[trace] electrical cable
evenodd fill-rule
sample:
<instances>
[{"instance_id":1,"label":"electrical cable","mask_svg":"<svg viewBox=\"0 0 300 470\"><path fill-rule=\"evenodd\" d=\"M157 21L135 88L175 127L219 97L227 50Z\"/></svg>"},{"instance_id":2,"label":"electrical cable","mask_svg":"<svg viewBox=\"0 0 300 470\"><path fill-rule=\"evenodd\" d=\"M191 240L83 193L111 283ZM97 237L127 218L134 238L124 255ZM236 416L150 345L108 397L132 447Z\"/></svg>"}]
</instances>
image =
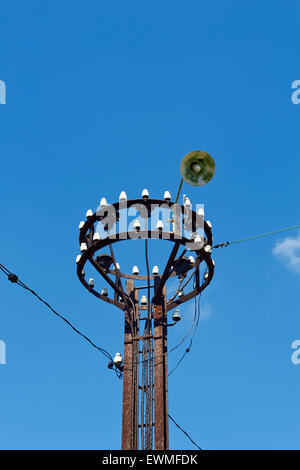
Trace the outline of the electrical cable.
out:
<instances>
[{"instance_id":1,"label":"electrical cable","mask_svg":"<svg viewBox=\"0 0 300 470\"><path fill-rule=\"evenodd\" d=\"M18 285L31 293L40 301L45 305L58 317L62 320L76 332L80 336L87 341L90 345L96 349L106 357L109 361L113 362L113 359L109 352L102 348L96 345L92 340L82 333L68 321L65 317L58 313L55 309L51 307L51 305L39 296L34 290L29 287L19 279L17 275L13 273L7 268L2 264L0 264L0 270L7 276L9 281ZM117 368L113 368L118 378L121 378L121 372Z\"/></svg>"},{"instance_id":2,"label":"electrical cable","mask_svg":"<svg viewBox=\"0 0 300 470\"><path fill-rule=\"evenodd\" d=\"M300 228L300 225L297 225L293 226L277 230L265 233L258 235L252 236L237 240L229 242L230 241L223 242L212 247L214 248L225 247L229 245L234 244L240 243L242 242L251 240L268 236L295 229Z\"/></svg>"},{"instance_id":3,"label":"electrical cable","mask_svg":"<svg viewBox=\"0 0 300 470\"><path fill-rule=\"evenodd\" d=\"M190 436L185 430L180 427L172 417L169 413L168 416L175 425L185 434L188 438L199 450L203 450Z\"/></svg>"},{"instance_id":4,"label":"electrical cable","mask_svg":"<svg viewBox=\"0 0 300 470\"><path fill-rule=\"evenodd\" d=\"M195 310L193 324L194 324L196 318L197 318L195 328L188 347L182 356L170 372L169 371L168 377L176 370L183 360L187 353L189 353L192 346L193 340L194 337L199 323L201 311L200 310L200 303L201 295L202 291L201 291L197 298L196 296L195 299ZM207 269L206 269L203 275L203 280L205 275L207 271ZM198 304L197 302L198 299Z\"/></svg>"},{"instance_id":5,"label":"electrical cable","mask_svg":"<svg viewBox=\"0 0 300 470\"><path fill-rule=\"evenodd\" d=\"M174 294L167 302L168 305L170 303L177 297L178 293L182 290L182 286L181 288L184 278L180 278L178 286Z\"/></svg>"},{"instance_id":6,"label":"electrical cable","mask_svg":"<svg viewBox=\"0 0 300 470\"><path fill-rule=\"evenodd\" d=\"M167 304L171 303L177 296L179 292L183 290L187 285L193 277L194 275L195 277L196 270L192 272L192 273L185 283L182 285L184 278L180 279L180 280L179 284L175 293L167 302Z\"/></svg>"}]
</instances>

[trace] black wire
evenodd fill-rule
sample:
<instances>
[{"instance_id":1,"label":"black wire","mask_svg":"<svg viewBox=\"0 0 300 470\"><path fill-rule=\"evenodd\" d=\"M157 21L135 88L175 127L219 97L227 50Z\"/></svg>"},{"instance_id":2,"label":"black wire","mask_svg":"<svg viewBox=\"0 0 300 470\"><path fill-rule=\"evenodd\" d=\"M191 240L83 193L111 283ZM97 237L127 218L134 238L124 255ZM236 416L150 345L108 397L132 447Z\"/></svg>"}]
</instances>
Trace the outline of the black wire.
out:
<instances>
[{"instance_id":1,"label":"black wire","mask_svg":"<svg viewBox=\"0 0 300 470\"><path fill-rule=\"evenodd\" d=\"M252 236L237 240L229 242L229 241L224 242L213 246L212 248L227 247L228 245L235 244L242 242L260 238L268 236L295 229L300 228L300 225L297 225L285 228L261 234Z\"/></svg>"},{"instance_id":2,"label":"black wire","mask_svg":"<svg viewBox=\"0 0 300 470\"><path fill-rule=\"evenodd\" d=\"M190 340L189 346L186 349L184 353L177 363L168 375L168 377L176 370L181 363L188 352L190 352L195 334L198 327L201 313L200 306L200 302L201 296L202 290L196 298L195 296L195 312L193 324L194 324L196 318L196 323L194 331ZM203 280L205 275L207 271L207 269L206 269L203 275ZM198 299L198 303L197 305L197 301Z\"/></svg>"},{"instance_id":3,"label":"black wire","mask_svg":"<svg viewBox=\"0 0 300 470\"><path fill-rule=\"evenodd\" d=\"M96 345L92 340L82 333L75 327L63 316L53 309L50 304L40 297L36 292L21 281L18 276L14 274L10 271L4 265L0 264L0 269L8 278L11 282L16 284L33 294L40 301L50 309L54 314L65 322L69 326L80 336L86 340L90 345L96 349L106 357L109 361L113 362L113 359L109 352L102 348ZM118 378L121 378L122 374L117 368L113 368Z\"/></svg>"},{"instance_id":4,"label":"black wire","mask_svg":"<svg viewBox=\"0 0 300 470\"><path fill-rule=\"evenodd\" d=\"M185 283L182 282L186 279L184 278L182 278L179 283L179 284L175 293L167 302L167 304L171 303L177 296L179 292L183 290L189 283L194 276L195 276L196 272L196 271L197 270L193 271L189 278L187 279Z\"/></svg>"},{"instance_id":5,"label":"black wire","mask_svg":"<svg viewBox=\"0 0 300 470\"><path fill-rule=\"evenodd\" d=\"M168 376L169 378L178 367L183 360L186 355L190 350L192 345L193 338L194 336L198 325L200 313L198 313L198 311L196 301L197 298L195 298L195 310L194 317L192 325L193 328L195 323L195 328L188 347L186 348L184 353L182 356L170 372L169 372Z\"/></svg>"},{"instance_id":6,"label":"black wire","mask_svg":"<svg viewBox=\"0 0 300 470\"><path fill-rule=\"evenodd\" d=\"M185 430L181 428L171 416L170 414L168 415L172 422L185 434L188 438L199 450L203 450L190 436Z\"/></svg>"},{"instance_id":7,"label":"black wire","mask_svg":"<svg viewBox=\"0 0 300 470\"><path fill-rule=\"evenodd\" d=\"M184 280L184 278L180 278L178 286L173 296L171 297L170 298L167 302L167 304L171 303L177 296L179 292L183 289L182 284ZM193 274L194 276L194 273Z\"/></svg>"},{"instance_id":8,"label":"black wire","mask_svg":"<svg viewBox=\"0 0 300 470\"><path fill-rule=\"evenodd\" d=\"M169 378L170 376L178 367L183 360L185 356L189 351L189 348L187 348L184 353L180 359L168 375Z\"/></svg>"},{"instance_id":9,"label":"black wire","mask_svg":"<svg viewBox=\"0 0 300 470\"><path fill-rule=\"evenodd\" d=\"M189 346L185 351L183 355L177 363L176 365L168 375L169 376L174 372L183 360L185 356L190 350L192 346L193 340L194 337L199 323L200 317L200 300L202 291L201 291L198 297L198 304L197 301L197 296L195 299L195 314L194 318L197 317L195 328L192 336L190 342ZM181 428L171 416L170 413L168 416L172 421L188 438L199 450L203 450L190 436L185 430ZM203 277L204 279L205 274L207 271L207 269L204 273Z\"/></svg>"}]
</instances>

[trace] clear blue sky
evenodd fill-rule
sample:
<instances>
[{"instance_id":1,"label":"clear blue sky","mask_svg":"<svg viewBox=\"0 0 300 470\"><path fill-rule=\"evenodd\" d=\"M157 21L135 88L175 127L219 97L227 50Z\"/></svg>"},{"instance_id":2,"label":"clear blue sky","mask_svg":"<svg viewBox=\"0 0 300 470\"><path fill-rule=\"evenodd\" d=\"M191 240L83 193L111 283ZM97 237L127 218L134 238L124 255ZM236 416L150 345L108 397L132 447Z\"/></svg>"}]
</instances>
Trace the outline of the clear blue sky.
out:
<instances>
[{"instance_id":1,"label":"clear blue sky","mask_svg":"<svg viewBox=\"0 0 300 470\"><path fill-rule=\"evenodd\" d=\"M145 0L141 1L77 1L1 0L1 38L0 79L7 83L7 105L1 105L1 261L97 343L112 353L122 350L123 323L121 312L97 300L82 287L76 276L75 256L78 252L78 224L89 208L95 209L103 195L112 203L124 189L130 199L137 197L146 186L153 197L161 197L167 188L174 196L179 182L179 163L184 154L198 148L212 153L217 167L214 180L203 188L183 186L193 203L205 203L206 217L212 221L216 243L300 223L299 206L299 140L300 106L291 103L292 81L300 79L299 2L270 2ZM204 449L286 449L299 448L300 413L299 408L300 367L291 363L291 343L300 337L299 301L300 283L297 231L216 250L214 256L216 267L214 280L202 297L203 316L190 354L170 378L169 413ZM0 365L0 449L120 449L122 384L107 367L106 360L66 326L32 296L1 277L0 339L7 343L7 365ZM169 335L170 348L181 337L191 321L191 307L182 308L183 319ZM185 436L170 423L170 448L194 449ZM142 255L127 250L121 263L145 268ZM181 355L182 350L169 355L170 368ZM274 247L282 242L295 245L292 253L281 244L274 253ZM162 263L151 255L151 265Z\"/></svg>"}]
</instances>

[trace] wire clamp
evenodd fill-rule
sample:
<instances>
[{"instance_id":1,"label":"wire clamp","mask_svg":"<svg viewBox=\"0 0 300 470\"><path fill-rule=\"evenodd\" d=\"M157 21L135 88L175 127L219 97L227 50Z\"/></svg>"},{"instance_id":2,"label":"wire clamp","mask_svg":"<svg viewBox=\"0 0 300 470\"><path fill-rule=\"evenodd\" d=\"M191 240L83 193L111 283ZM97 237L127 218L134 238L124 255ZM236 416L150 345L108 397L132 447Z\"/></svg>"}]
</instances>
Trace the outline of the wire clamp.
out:
<instances>
[{"instance_id":1,"label":"wire clamp","mask_svg":"<svg viewBox=\"0 0 300 470\"><path fill-rule=\"evenodd\" d=\"M222 247L226 247L231 243L228 241L226 242L225 242L218 244L212 247L215 249L216 248Z\"/></svg>"},{"instance_id":2,"label":"wire clamp","mask_svg":"<svg viewBox=\"0 0 300 470\"><path fill-rule=\"evenodd\" d=\"M18 280L18 276L16 274L12 274L12 273L8 275L8 280L13 283L16 283Z\"/></svg>"}]
</instances>

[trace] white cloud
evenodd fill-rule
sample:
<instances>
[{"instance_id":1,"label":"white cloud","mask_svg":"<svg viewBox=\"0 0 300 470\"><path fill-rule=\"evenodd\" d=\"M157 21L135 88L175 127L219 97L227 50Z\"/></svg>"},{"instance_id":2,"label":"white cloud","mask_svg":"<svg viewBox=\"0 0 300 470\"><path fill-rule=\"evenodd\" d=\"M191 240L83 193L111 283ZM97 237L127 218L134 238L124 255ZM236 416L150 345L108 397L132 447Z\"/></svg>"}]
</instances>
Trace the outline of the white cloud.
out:
<instances>
[{"instance_id":1,"label":"white cloud","mask_svg":"<svg viewBox=\"0 0 300 470\"><path fill-rule=\"evenodd\" d=\"M286 237L284 240L278 241L273 249L273 253L277 258L281 259L286 266L288 268L299 273L300 273L300 231L297 236L293 238L291 237Z\"/></svg>"}]
</instances>

